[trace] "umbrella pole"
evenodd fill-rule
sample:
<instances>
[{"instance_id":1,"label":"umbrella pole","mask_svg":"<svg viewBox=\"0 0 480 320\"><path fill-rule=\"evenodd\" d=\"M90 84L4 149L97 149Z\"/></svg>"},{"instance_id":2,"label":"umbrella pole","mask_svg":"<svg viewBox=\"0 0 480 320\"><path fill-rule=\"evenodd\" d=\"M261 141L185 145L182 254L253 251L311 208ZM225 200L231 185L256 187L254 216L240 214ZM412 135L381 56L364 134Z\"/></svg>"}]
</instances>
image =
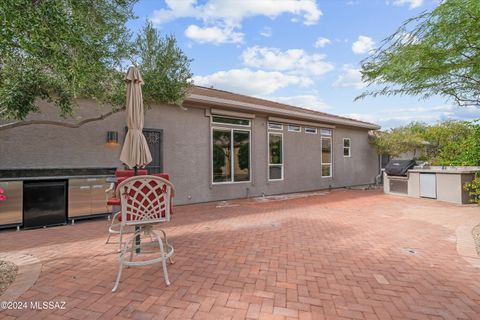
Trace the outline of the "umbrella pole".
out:
<instances>
[{"instance_id":1,"label":"umbrella pole","mask_svg":"<svg viewBox=\"0 0 480 320\"><path fill-rule=\"evenodd\" d=\"M137 226L135 226L135 233L137 234L135 240L135 244L136 250L135 248L136 254L138 254L140 253L140 245L141 243L139 230L141 229ZM138 166L134 166L134 176L137 176L138 174Z\"/></svg>"}]
</instances>

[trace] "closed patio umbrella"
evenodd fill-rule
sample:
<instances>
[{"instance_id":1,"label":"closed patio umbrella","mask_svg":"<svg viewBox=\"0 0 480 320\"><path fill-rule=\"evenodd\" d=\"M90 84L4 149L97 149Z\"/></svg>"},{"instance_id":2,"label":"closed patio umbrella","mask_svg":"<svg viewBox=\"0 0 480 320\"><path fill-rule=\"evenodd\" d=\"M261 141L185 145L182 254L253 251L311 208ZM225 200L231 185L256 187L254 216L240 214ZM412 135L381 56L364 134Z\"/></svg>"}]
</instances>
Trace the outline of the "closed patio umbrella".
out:
<instances>
[{"instance_id":1,"label":"closed patio umbrella","mask_svg":"<svg viewBox=\"0 0 480 320\"><path fill-rule=\"evenodd\" d=\"M143 80L138 69L134 66L130 66L126 74L124 79L127 85L126 106L126 110L127 116L126 120L128 129L119 159L131 169L135 168L135 176L137 173L137 168L146 166L148 164L153 160L147 143L142 131L144 126L144 111L142 91ZM140 237L139 234L136 238L136 253L140 253Z\"/></svg>"},{"instance_id":2,"label":"closed patio umbrella","mask_svg":"<svg viewBox=\"0 0 480 320\"><path fill-rule=\"evenodd\" d=\"M152 161L152 157L147 143L142 131L144 126L144 111L142 91L143 80L138 69L132 65L128 70L125 76L125 81L127 85L126 107L127 119L127 125L128 129L119 159L131 169L144 167Z\"/></svg>"}]
</instances>

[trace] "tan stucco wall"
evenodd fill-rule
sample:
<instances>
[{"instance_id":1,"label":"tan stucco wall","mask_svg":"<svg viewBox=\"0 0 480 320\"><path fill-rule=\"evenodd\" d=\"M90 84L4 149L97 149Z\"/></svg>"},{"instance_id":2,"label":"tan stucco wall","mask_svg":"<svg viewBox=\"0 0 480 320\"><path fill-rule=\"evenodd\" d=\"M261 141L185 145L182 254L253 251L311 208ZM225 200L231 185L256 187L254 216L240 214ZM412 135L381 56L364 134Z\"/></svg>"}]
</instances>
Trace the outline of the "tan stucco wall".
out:
<instances>
[{"instance_id":1,"label":"tan stucco wall","mask_svg":"<svg viewBox=\"0 0 480 320\"><path fill-rule=\"evenodd\" d=\"M163 129L163 152L164 168L171 176L177 190L176 204L182 204L244 197L305 191L373 183L378 171L378 156L368 142L367 130L338 126L333 131L333 178L322 178L320 168L320 134L313 135L302 133L288 132L285 125L283 131L284 137L285 181L267 182L267 116L257 115L253 121L252 132L252 183L211 185L210 152L210 120L202 108L190 108L183 110L177 106L161 105L152 108L146 112L145 127ZM0 131L0 169L23 168L119 167L123 166L118 160L125 129L124 113L120 112L104 120L90 123L76 129L45 125L33 125ZM92 101L80 101L81 108L77 112L77 118L68 121L88 118L108 109L101 109ZM120 144L112 147L106 144L106 131L118 131ZM351 138L351 158L343 157L343 138ZM44 113L34 117L53 119L54 110L44 105L42 109Z\"/></svg>"}]
</instances>

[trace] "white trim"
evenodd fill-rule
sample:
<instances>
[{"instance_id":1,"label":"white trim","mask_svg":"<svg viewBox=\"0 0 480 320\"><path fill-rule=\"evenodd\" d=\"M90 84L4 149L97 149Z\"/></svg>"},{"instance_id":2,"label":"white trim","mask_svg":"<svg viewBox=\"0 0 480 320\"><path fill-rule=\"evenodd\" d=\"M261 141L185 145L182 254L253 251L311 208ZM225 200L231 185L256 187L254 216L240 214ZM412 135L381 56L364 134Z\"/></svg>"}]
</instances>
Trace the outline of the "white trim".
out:
<instances>
[{"instance_id":1,"label":"white trim","mask_svg":"<svg viewBox=\"0 0 480 320\"><path fill-rule=\"evenodd\" d=\"M270 130L274 130L283 131L283 124L278 122L277 122L268 121L267 124L267 128ZM276 126L278 125L278 127L272 127L269 125Z\"/></svg>"},{"instance_id":2,"label":"white trim","mask_svg":"<svg viewBox=\"0 0 480 320\"><path fill-rule=\"evenodd\" d=\"M252 119L241 118L229 116L222 115L218 115L212 114L210 118L210 121L211 125L222 126L232 126L246 128L251 128L252 121L250 120ZM238 120L242 120L247 121L250 123L248 125L236 124L220 122L216 122L212 119L215 117L216 117Z\"/></svg>"},{"instance_id":3,"label":"white trim","mask_svg":"<svg viewBox=\"0 0 480 320\"><path fill-rule=\"evenodd\" d=\"M331 125L323 123L304 121L286 118L277 117L273 116L268 116L268 120L274 122L287 123L299 125L304 126L317 127L330 128L334 129L336 127L333 125Z\"/></svg>"},{"instance_id":4,"label":"white trim","mask_svg":"<svg viewBox=\"0 0 480 320\"><path fill-rule=\"evenodd\" d=\"M335 124L341 124L350 126L359 127L376 130L380 129L381 127L377 125L358 121L351 119L346 119L338 118L334 116L314 114L311 114L299 111L287 110L250 103L237 101L229 99L225 99L196 94L192 94L187 97L186 102L205 102L223 107L229 107L241 108L245 110L249 110L268 113L272 114L287 115L312 121L324 121L331 122Z\"/></svg>"},{"instance_id":5,"label":"white trim","mask_svg":"<svg viewBox=\"0 0 480 320\"><path fill-rule=\"evenodd\" d=\"M349 138L343 138L343 156L347 158L350 158L351 156L351 139ZM347 147L345 147L345 141L349 140L347 141L349 141L349 146ZM348 155L345 155L345 149L348 149Z\"/></svg>"},{"instance_id":6,"label":"white trim","mask_svg":"<svg viewBox=\"0 0 480 320\"><path fill-rule=\"evenodd\" d=\"M211 108L210 113L213 115L224 116L237 118L254 119L256 114L238 112L226 110Z\"/></svg>"},{"instance_id":7,"label":"white trim","mask_svg":"<svg viewBox=\"0 0 480 320\"><path fill-rule=\"evenodd\" d=\"M301 128L301 126L300 125L292 124L288 124L288 131L290 132L294 132L298 133L302 131ZM297 128L299 130L294 130L293 127Z\"/></svg>"},{"instance_id":8,"label":"white trim","mask_svg":"<svg viewBox=\"0 0 480 320\"><path fill-rule=\"evenodd\" d=\"M321 128L320 130L320 134L323 136L332 136L333 130L330 128Z\"/></svg>"},{"instance_id":9,"label":"white trim","mask_svg":"<svg viewBox=\"0 0 480 320\"><path fill-rule=\"evenodd\" d=\"M279 181L283 181L284 179L284 161L285 163L284 156L284 138L283 133L279 132L271 132L267 131L267 165L268 167L267 178L269 182ZM281 136L281 149L282 153L281 156L282 160L281 164L274 164L270 163L270 135L276 135ZM279 179L270 179L270 167L273 166L280 166L281 168L281 178Z\"/></svg>"},{"instance_id":10,"label":"white trim","mask_svg":"<svg viewBox=\"0 0 480 320\"><path fill-rule=\"evenodd\" d=\"M308 134L317 134L317 128L311 127L305 127L304 130L305 133ZM313 132L308 132L311 131Z\"/></svg>"},{"instance_id":11,"label":"white trim","mask_svg":"<svg viewBox=\"0 0 480 320\"><path fill-rule=\"evenodd\" d=\"M211 126L211 136L210 143L211 147L210 163L211 172L210 177L211 185L233 184L248 183L252 183L252 149L252 130L244 128L232 128L220 126ZM249 181L234 181L234 169L235 165L233 159L235 153L231 152L230 157L231 157L230 161L230 172L231 176L230 181L216 182L213 181L213 173L214 175L213 166L213 130L225 131L226 132L230 131L230 140L231 138L230 147L233 151L233 131L243 131L249 133Z\"/></svg>"},{"instance_id":12,"label":"white trim","mask_svg":"<svg viewBox=\"0 0 480 320\"><path fill-rule=\"evenodd\" d=\"M328 136L321 136L321 177L324 178L332 178L333 174L333 150L332 137ZM329 163L325 162L323 162L323 139L327 139L330 140L330 161ZM323 166L325 165L329 165L330 167L330 175L328 176L324 176L323 173Z\"/></svg>"}]
</instances>

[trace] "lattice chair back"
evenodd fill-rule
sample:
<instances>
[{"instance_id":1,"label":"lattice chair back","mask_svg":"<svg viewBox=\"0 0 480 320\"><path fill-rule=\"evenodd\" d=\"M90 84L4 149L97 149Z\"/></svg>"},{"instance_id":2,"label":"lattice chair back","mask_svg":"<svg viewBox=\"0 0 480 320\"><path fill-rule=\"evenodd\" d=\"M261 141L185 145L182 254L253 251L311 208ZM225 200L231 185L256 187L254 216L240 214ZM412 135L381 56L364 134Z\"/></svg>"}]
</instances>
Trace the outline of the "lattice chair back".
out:
<instances>
[{"instance_id":1,"label":"lattice chair back","mask_svg":"<svg viewBox=\"0 0 480 320\"><path fill-rule=\"evenodd\" d=\"M122 210L121 217L121 223L125 225L131 225L150 224L170 221L171 208L170 201L174 194L174 187L171 182L160 177L148 175L129 177L119 184L116 191L117 197L121 199L121 206Z\"/></svg>"}]
</instances>

